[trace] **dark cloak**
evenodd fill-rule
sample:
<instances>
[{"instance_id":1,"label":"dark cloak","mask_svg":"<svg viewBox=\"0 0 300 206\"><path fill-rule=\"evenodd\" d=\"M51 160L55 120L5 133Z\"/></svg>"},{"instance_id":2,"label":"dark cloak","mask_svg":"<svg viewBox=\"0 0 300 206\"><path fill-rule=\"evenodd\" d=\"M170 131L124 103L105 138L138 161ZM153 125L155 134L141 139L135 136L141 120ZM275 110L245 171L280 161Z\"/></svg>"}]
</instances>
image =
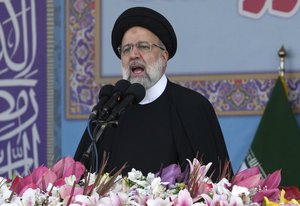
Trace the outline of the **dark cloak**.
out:
<instances>
[{"instance_id":1,"label":"dark cloak","mask_svg":"<svg viewBox=\"0 0 300 206\"><path fill-rule=\"evenodd\" d=\"M173 163L178 163L183 167L187 164L186 158L191 160L196 157L205 164L213 162L208 174L213 174L213 180L216 181L220 174L225 162L230 160L228 154L221 129L212 105L206 98L197 92L168 81L166 89L158 99L146 105L131 105L120 118L118 127L110 127L106 129L97 144L100 163L104 150L109 153L109 158L107 167L107 171L121 167L126 161L129 165L123 172L124 175L133 168L141 170L145 176L149 172L157 172L163 166L167 166ZM91 142L90 138L86 129L80 142L76 152L74 158L79 161ZM88 167L91 168L91 159L93 155L90 155L88 160L83 163Z\"/></svg>"}]
</instances>

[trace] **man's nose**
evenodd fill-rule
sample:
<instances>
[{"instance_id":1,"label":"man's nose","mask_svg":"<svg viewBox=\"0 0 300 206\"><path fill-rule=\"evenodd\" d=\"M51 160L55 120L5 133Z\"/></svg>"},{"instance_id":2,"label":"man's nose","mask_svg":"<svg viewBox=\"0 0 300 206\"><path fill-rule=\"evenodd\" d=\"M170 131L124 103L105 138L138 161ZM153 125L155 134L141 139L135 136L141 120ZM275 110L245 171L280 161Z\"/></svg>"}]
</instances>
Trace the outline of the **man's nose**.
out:
<instances>
[{"instance_id":1,"label":"man's nose","mask_svg":"<svg viewBox=\"0 0 300 206\"><path fill-rule=\"evenodd\" d=\"M132 46L132 49L130 51L130 56L131 58L135 58L140 56L140 52L137 48L136 46Z\"/></svg>"}]
</instances>

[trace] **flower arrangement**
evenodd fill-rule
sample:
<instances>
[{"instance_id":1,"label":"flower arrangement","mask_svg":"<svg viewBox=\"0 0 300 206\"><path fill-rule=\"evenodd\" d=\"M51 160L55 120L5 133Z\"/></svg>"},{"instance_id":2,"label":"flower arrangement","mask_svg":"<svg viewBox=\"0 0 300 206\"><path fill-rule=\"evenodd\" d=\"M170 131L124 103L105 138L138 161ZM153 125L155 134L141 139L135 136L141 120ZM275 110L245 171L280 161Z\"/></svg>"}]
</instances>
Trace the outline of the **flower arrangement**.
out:
<instances>
[{"instance_id":1,"label":"flower arrangement","mask_svg":"<svg viewBox=\"0 0 300 206\"><path fill-rule=\"evenodd\" d=\"M71 157L66 157L57 162L51 169L44 166L34 169L30 175L23 177L17 177L11 180L0 177L0 205L5 206L25 205L28 206L43 205L48 206L67 205L74 206L120 206L124 205L141 206L225 206L238 206L247 205L252 206L265 205L270 206L281 205L300 205L300 192L295 188L279 188L281 178L280 169L274 172L263 180L258 168L250 168L236 174L230 182L226 177L215 183L206 175L212 163L203 166L196 158L192 162L188 159L189 169L183 172L178 165L174 164L164 168L156 174L150 173L145 176L138 170L133 169L124 178L120 175L123 168L113 174L104 172L104 167L96 174L87 172L84 166L79 162L74 161Z\"/></svg>"}]
</instances>

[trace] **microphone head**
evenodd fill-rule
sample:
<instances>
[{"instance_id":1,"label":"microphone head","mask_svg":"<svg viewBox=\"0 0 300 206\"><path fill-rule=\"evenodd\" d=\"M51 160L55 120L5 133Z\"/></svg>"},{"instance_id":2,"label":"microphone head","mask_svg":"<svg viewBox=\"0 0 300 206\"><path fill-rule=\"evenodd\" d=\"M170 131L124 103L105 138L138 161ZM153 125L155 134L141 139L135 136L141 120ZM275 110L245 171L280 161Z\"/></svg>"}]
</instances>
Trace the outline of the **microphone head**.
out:
<instances>
[{"instance_id":1,"label":"microphone head","mask_svg":"<svg viewBox=\"0 0 300 206\"><path fill-rule=\"evenodd\" d=\"M117 82L115 85L114 91L113 92L113 96L114 96L119 99L119 98L123 98L124 95L126 91L131 84L128 80L122 79L118 81Z\"/></svg>"},{"instance_id":2,"label":"microphone head","mask_svg":"<svg viewBox=\"0 0 300 206\"><path fill-rule=\"evenodd\" d=\"M99 93L99 97L98 95L99 101L102 97L106 96L110 97L112 94L115 87L116 86L110 85L104 85L101 89Z\"/></svg>"},{"instance_id":3,"label":"microphone head","mask_svg":"<svg viewBox=\"0 0 300 206\"><path fill-rule=\"evenodd\" d=\"M131 84L128 80L122 79L118 81L118 83L117 81L115 85L114 92L112 93L119 92L120 92L122 97L127 89L128 89Z\"/></svg>"},{"instance_id":4,"label":"microphone head","mask_svg":"<svg viewBox=\"0 0 300 206\"><path fill-rule=\"evenodd\" d=\"M125 96L129 95L133 95L135 97L132 103L134 104L138 104L145 96L145 90L144 86L138 83L135 83L131 84L129 88L127 90L125 94Z\"/></svg>"}]
</instances>

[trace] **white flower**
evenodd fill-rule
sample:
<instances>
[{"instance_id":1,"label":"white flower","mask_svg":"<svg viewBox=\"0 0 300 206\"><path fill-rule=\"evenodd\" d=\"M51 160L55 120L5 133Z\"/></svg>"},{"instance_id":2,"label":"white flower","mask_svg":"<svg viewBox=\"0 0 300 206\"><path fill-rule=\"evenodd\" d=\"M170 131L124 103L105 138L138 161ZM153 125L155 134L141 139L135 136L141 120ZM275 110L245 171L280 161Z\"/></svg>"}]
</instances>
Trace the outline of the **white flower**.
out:
<instances>
[{"instance_id":1,"label":"white flower","mask_svg":"<svg viewBox=\"0 0 300 206\"><path fill-rule=\"evenodd\" d=\"M231 184L229 182L227 179L223 178L219 183L215 184L213 184L213 192L220 195L226 195L228 198L231 194L231 193L228 188L229 188Z\"/></svg>"},{"instance_id":2,"label":"white flower","mask_svg":"<svg viewBox=\"0 0 300 206\"><path fill-rule=\"evenodd\" d=\"M128 198L128 193L123 192L119 192L117 193L118 197L122 203L128 202L127 201L129 197Z\"/></svg>"},{"instance_id":3,"label":"white flower","mask_svg":"<svg viewBox=\"0 0 300 206\"><path fill-rule=\"evenodd\" d=\"M242 206L244 205L243 201L240 197L236 196L233 196L233 194L230 198L229 203L229 205L233 205Z\"/></svg>"},{"instance_id":4,"label":"white flower","mask_svg":"<svg viewBox=\"0 0 300 206\"><path fill-rule=\"evenodd\" d=\"M34 206L36 202L36 194L40 192L39 189L34 189L30 188L28 189L23 193L22 198L22 203L27 206Z\"/></svg>"},{"instance_id":5,"label":"white flower","mask_svg":"<svg viewBox=\"0 0 300 206\"><path fill-rule=\"evenodd\" d=\"M6 203L5 199L3 197L3 200L1 196L0 201L1 206L21 206L23 205L21 201L20 197L14 196L9 203Z\"/></svg>"},{"instance_id":6,"label":"white flower","mask_svg":"<svg viewBox=\"0 0 300 206\"><path fill-rule=\"evenodd\" d=\"M76 195L75 197L74 204L83 205L96 205L97 202L99 198L99 195L97 193L93 193L91 196L81 195Z\"/></svg>"},{"instance_id":7,"label":"white flower","mask_svg":"<svg viewBox=\"0 0 300 206\"><path fill-rule=\"evenodd\" d=\"M0 189L0 205L1 205L6 202L4 201L9 198L12 192L7 186L7 184L6 186L5 184L1 186Z\"/></svg>"},{"instance_id":8,"label":"white flower","mask_svg":"<svg viewBox=\"0 0 300 206\"><path fill-rule=\"evenodd\" d=\"M150 174L149 172L146 178L147 183L148 182L152 182L155 177L155 174L154 174L150 172Z\"/></svg>"},{"instance_id":9,"label":"white flower","mask_svg":"<svg viewBox=\"0 0 300 206\"><path fill-rule=\"evenodd\" d=\"M74 186L73 185L76 180L76 176L74 175L70 175L70 176L65 178L65 183L70 186Z\"/></svg>"},{"instance_id":10,"label":"white flower","mask_svg":"<svg viewBox=\"0 0 300 206\"><path fill-rule=\"evenodd\" d=\"M13 192L9 189L8 185L4 184L7 181L5 180L6 181L1 183L4 183L0 185L0 205L3 206L21 206L22 204L20 197L14 195L11 200L12 201L8 202L7 201L10 197L12 193ZM1 178L0 182L5 179L3 178Z\"/></svg>"},{"instance_id":11,"label":"white flower","mask_svg":"<svg viewBox=\"0 0 300 206\"><path fill-rule=\"evenodd\" d=\"M87 177L88 181L88 185L90 185L94 184L97 176L96 177L96 173L88 173ZM82 182L85 183L85 179L82 179Z\"/></svg>"},{"instance_id":12,"label":"white flower","mask_svg":"<svg viewBox=\"0 0 300 206\"><path fill-rule=\"evenodd\" d=\"M131 171L131 172L128 173L128 180L129 180L144 188L148 186L149 185L150 185L146 180L141 171L135 170L134 167Z\"/></svg>"},{"instance_id":13,"label":"white flower","mask_svg":"<svg viewBox=\"0 0 300 206\"><path fill-rule=\"evenodd\" d=\"M19 204L15 202L11 203L5 203L0 205L3 206L22 206L22 205L20 202Z\"/></svg>"},{"instance_id":14,"label":"white flower","mask_svg":"<svg viewBox=\"0 0 300 206\"><path fill-rule=\"evenodd\" d=\"M0 176L0 186L4 185L7 181L8 180Z\"/></svg>"},{"instance_id":15,"label":"white flower","mask_svg":"<svg viewBox=\"0 0 300 206\"><path fill-rule=\"evenodd\" d=\"M60 188L55 186L51 183L49 183L47 189L46 190L47 192L52 194L52 196L58 196L59 194L59 190Z\"/></svg>"},{"instance_id":16,"label":"white flower","mask_svg":"<svg viewBox=\"0 0 300 206\"><path fill-rule=\"evenodd\" d=\"M145 200L143 196L135 195L137 196L134 196L128 197L126 206L127 205L134 206L140 206L145 205Z\"/></svg>"},{"instance_id":17,"label":"white flower","mask_svg":"<svg viewBox=\"0 0 300 206\"><path fill-rule=\"evenodd\" d=\"M113 205L112 200L111 201L110 197L104 197L102 198L101 198L97 205L100 206L108 206L111 205L109 206Z\"/></svg>"},{"instance_id":18,"label":"white flower","mask_svg":"<svg viewBox=\"0 0 300 206\"><path fill-rule=\"evenodd\" d=\"M159 197L158 198L152 199L148 199L146 203L147 203L147 206L159 206L157 205L162 206L170 206L174 203L170 202L168 198L164 199L163 199Z\"/></svg>"},{"instance_id":19,"label":"white flower","mask_svg":"<svg viewBox=\"0 0 300 206\"><path fill-rule=\"evenodd\" d=\"M48 200L49 203L48 206L58 206L63 205L63 202L61 202L59 197L50 197Z\"/></svg>"},{"instance_id":20,"label":"white flower","mask_svg":"<svg viewBox=\"0 0 300 206\"><path fill-rule=\"evenodd\" d=\"M151 183L152 193L153 195L158 196L163 192L164 192L165 188L161 185L161 178L159 177L155 178L154 179Z\"/></svg>"},{"instance_id":21,"label":"white flower","mask_svg":"<svg viewBox=\"0 0 300 206\"><path fill-rule=\"evenodd\" d=\"M128 172L128 179L134 182L137 180L140 180L143 176L142 172L134 169L133 167L131 171L132 172Z\"/></svg>"},{"instance_id":22,"label":"white flower","mask_svg":"<svg viewBox=\"0 0 300 206\"><path fill-rule=\"evenodd\" d=\"M234 196L240 197L245 204L249 204L250 202L250 192L248 188L235 185L234 185L231 192L233 197Z\"/></svg>"},{"instance_id":23,"label":"white flower","mask_svg":"<svg viewBox=\"0 0 300 206\"><path fill-rule=\"evenodd\" d=\"M111 188L111 191L116 193L124 191L123 190L124 188L126 191L126 187L125 189L124 186L125 182L124 184L123 179L121 175L120 175L116 178L115 183Z\"/></svg>"},{"instance_id":24,"label":"white flower","mask_svg":"<svg viewBox=\"0 0 300 206\"><path fill-rule=\"evenodd\" d=\"M195 203L191 206L206 206L208 205L202 202L198 202L200 203Z\"/></svg>"},{"instance_id":25,"label":"white flower","mask_svg":"<svg viewBox=\"0 0 300 206\"><path fill-rule=\"evenodd\" d=\"M236 196L240 196L244 194L247 196L251 193L249 192L248 188L235 185L234 185L232 189L232 195Z\"/></svg>"}]
</instances>

